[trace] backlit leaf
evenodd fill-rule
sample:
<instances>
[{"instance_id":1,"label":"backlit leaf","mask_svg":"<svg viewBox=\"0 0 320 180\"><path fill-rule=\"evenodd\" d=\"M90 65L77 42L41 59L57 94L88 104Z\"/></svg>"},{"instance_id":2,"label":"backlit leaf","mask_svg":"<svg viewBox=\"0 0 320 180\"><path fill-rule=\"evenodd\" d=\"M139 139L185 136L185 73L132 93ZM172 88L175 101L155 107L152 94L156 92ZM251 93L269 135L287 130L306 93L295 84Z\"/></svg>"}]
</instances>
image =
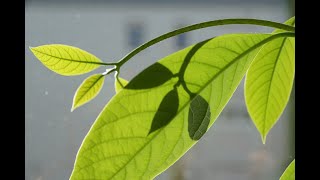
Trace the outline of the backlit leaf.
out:
<instances>
[{"instance_id":1,"label":"backlit leaf","mask_svg":"<svg viewBox=\"0 0 320 180\"><path fill-rule=\"evenodd\" d=\"M51 44L49 45L44 45L36 47L29 47L33 53L40 61L44 65L49 69L61 75L71 76L74 75L78 75L82 74L87 73L99 67L103 62L95 56L87 52L76 47L66 45L58 44Z\"/></svg>"},{"instance_id":2,"label":"backlit leaf","mask_svg":"<svg viewBox=\"0 0 320 180\"><path fill-rule=\"evenodd\" d=\"M95 74L91 76L84 80L77 90L74 96L73 103L71 111L88 102L98 95L98 94L103 86L104 82L104 75L100 74Z\"/></svg>"},{"instance_id":3,"label":"backlit leaf","mask_svg":"<svg viewBox=\"0 0 320 180\"><path fill-rule=\"evenodd\" d=\"M267 134L277 121L287 105L290 95L293 83L295 69L294 50L294 38L283 37L285 38L279 38L272 41L263 46L250 67L247 73L245 84L245 98L248 111L250 116L261 135L263 143L265 143ZM293 26L294 22L294 17L285 23ZM273 33L278 33L282 31L277 30Z\"/></svg>"},{"instance_id":4,"label":"backlit leaf","mask_svg":"<svg viewBox=\"0 0 320 180\"><path fill-rule=\"evenodd\" d=\"M286 169L282 175L279 180L295 180L295 158Z\"/></svg>"}]
</instances>

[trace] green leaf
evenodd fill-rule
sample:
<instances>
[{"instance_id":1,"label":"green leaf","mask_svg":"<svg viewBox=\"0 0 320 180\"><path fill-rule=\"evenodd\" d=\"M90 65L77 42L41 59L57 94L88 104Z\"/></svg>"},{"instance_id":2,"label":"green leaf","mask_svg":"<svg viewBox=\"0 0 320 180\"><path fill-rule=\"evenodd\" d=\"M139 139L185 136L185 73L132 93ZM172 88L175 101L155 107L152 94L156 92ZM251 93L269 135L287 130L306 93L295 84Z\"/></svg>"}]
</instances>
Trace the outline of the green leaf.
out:
<instances>
[{"instance_id":1,"label":"green leaf","mask_svg":"<svg viewBox=\"0 0 320 180\"><path fill-rule=\"evenodd\" d=\"M118 77L118 78L119 79L115 78L115 90L117 94L122 88L128 84L128 81L122 78Z\"/></svg>"},{"instance_id":2,"label":"green leaf","mask_svg":"<svg viewBox=\"0 0 320 180\"><path fill-rule=\"evenodd\" d=\"M74 168L70 180L91 179L151 179L169 167L194 145L201 136L215 121L236 89L261 45L274 38L280 37L284 35L256 34L234 34L221 36L189 47L168 56L158 61L157 65L162 72L172 72L173 76L164 78L158 76L146 77L158 73L149 71L154 68L154 64L139 74L123 89L110 100L98 117L85 138L78 152ZM204 112L195 112L199 115L195 118L194 129L189 120L189 109L201 111L195 107L209 107L211 114L208 128L204 125L199 126L199 122L203 121L207 123ZM170 115L165 115L161 126L149 134L155 117L162 110L165 103L174 110L168 110L172 114L176 114L172 119ZM158 82L153 84L152 88L148 85L143 85L142 80L150 78ZM195 138L190 138L189 129L192 129ZM135 88L127 88L130 83ZM200 105L193 104L200 100ZM178 104L178 111L175 110L176 104ZM201 135L196 135L195 131L200 133ZM174 95L176 90L178 97ZM169 95L173 100L169 101Z\"/></svg>"},{"instance_id":3,"label":"green leaf","mask_svg":"<svg viewBox=\"0 0 320 180\"><path fill-rule=\"evenodd\" d=\"M48 45L44 45L36 47L29 47L35 56L39 59L41 63L49 69L61 75L69 76L78 75L82 74L87 73L97 68L101 65L103 65L102 61L95 56L87 52L76 47L69 46L60 44L52 44Z\"/></svg>"},{"instance_id":4,"label":"green leaf","mask_svg":"<svg viewBox=\"0 0 320 180\"><path fill-rule=\"evenodd\" d=\"M247 73L245 84L245 98L247 107L249 114L260 134L264 145L265 143L267 134L278 120L287 105L290 95L293 83L295 69L294 50L294 38L283 37L285 38L279 38L272 41L263 46L255 58ZM294 17L285 23L293 26L294 22ZM274 33L283 32L280 30L276 30Z\"/></svg>"},{"instance_id":5,"label":"green leaf","mask_svg":"<svg viewBox=\"0 0 320 180\"><path fill-rule=\"evenodd\" d=\"M279 180L295 180L295 158L286 169L282 175Z\"/></svg>"},{"instance_id":6,"label":"green leaf","mask_svg":"<svg viewBox=\"0 0 320 180\"><path fill-rule=\"evenodd\" d=\"M71 111L88 102L98 95L98 94L103 86L104 82L104 75L100 74L95 74L85 79L79 87L76 92L74 96L73 103Z\"/></svg>"}]
</instances>

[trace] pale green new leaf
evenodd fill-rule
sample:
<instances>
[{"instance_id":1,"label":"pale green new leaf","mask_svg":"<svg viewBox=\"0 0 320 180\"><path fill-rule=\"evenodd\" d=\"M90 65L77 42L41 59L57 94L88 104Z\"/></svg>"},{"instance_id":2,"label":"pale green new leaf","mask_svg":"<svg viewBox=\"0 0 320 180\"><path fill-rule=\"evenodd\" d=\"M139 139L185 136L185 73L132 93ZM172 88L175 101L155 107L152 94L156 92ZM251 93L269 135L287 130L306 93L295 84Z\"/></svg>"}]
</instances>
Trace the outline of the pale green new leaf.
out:
<instances>
[{"instance_id":1,"label":"pale green new leaf","mask_svg":"<svg viewBox=\"0 0 320 180\"><path fill-rule=\"evenodd\" d=\"M255 58L246 75L245 88L245 98L247 107L249 114L260 134L263 142L265 144L267 134L277 121L287 105L290 95L293 83L295 69L294 50L294 38L283 37L285 38L279 38L272 41L263 46ZM292 18L285 23L289 25L294 25L294 18ZM277 30L273 33L278 33L282 30Z\"/></svg>"},{"instance_id":2,"label":"pale green new leaf","mask_svg":"<svg viewBox=\"0 0 320 180\"><path fill-rule=\"evenodd\" d=\"M235 34L221 36L186 48L162 59L139 74L126 86L109 101L94 123L84 140L78 152L74 168L70 180L99 179L128 179L133 180L152 179L170 166L195 144L202 135L215 121L236 89L261 45L271 39L283 36L277 35L273 36L269 34ZM197 111L196 104L189 108L193 98L201 98L200 107L211 108L202 112L197 112L196 117L188 119L189 114L193 115L191 111ZM165 123L158 122L163 116ZM166 109L165 102L172 108ZM197 128L191 128L194 123ZM179 77L181 84L177 84ZM147 84L143 85L142 80ZM208 123L206 117L210 119Z\"/></svg>"},{"instance_id":3,"label":"pale green new leaf","mask_svg":"<svg viewBox=\"0 0 320 180\"><path fill-rule=\"evenodd\" d=\"M115 78L115 90L117 94L122 88L128 84L128 81L122 78L118 77L118 78L119 79Z\"/></svg>"},{"instance_id":4,"label":"pale green new leaf","mask_svg":"<svg viewBox=\"0 0 320 180\"><path fill-rule=\"evenodd\" d=\"M98 94L103 86L105 76L101 74L94 74L84 80L77 90L74 96L73 103L71 111L88 102L98 95Z\"/></svg>"},{"instance_id":5,"label":"pale green new leaf","mask_svg":"<svg viewBox=\"0 0 320 180\"><path fill-rule=\"evenodd\" d=\"M76 47L66 45L58 44L51 44L49 45L44 45L36 47L29 47L33 53L40 61L44 65L49 69L61 75L71 76L83 74L91 71L97 68L104 63L95 56L83 50Z\"/></svg>"},{"instance_id":6,"label":"pale green new leaf","mask_svg":"<svg viewBox=\"0 0 320 180\"><path fill-rule=\"evenodd\" d=\"M295 158L289 165L286 169L282 175L279 180L295 180Z\"/></svg>"}]
</instances>

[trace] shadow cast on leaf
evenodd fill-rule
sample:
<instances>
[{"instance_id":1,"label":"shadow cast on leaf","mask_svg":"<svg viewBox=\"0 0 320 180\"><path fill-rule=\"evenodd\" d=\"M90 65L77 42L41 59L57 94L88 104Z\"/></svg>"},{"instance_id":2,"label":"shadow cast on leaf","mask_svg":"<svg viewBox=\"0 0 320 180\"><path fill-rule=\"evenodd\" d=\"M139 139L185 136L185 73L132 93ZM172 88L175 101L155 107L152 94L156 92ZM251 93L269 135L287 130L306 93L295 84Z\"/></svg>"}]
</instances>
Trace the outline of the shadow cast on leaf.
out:
<instances>
[{"instance_id":1,"label":"shadow cast on leaf","mask_svg":"<svg viewBox=\"0 0 320 180\"><path fill-rule=\"evenodd\" d=\"M189 137L193 140L199 140L204 134L207 130L209 125L211 115L209 103L199 94L193 93L189 90L184 80L184 74L189 63L196 52L206 43L212 39L208 39L195 45L188 53L185 57L178 74L179 79L177 83L173 86L173 89L166 94L162 100L154 117L152 121L150 130L148 135L157 130L164 127L172 121L176 116L178 112L179 102L179 96L177 90L177 86L182 85L184 90L188 93L191 101L189 108L188 119L188 129ZM169 69L158 63L156 63L144 71L131 81L125 88L130 89L142 89L155 87L160 85L164 83L168 80L174 76Z\"/></svg>"},{"instance_id":2,"label":"shadow cast on leaf","mask_svg":"<svg viewBox=\"0 0 320 180\"><path fill-rule=\"evenodd\" d=\"M159 86L163 84L167 81L171 79L173 77L173 73L167 68L161 64L159 63L155 63L144 70L138 75L129 82L124 88L127 89L148 89L153 88Z\"/></svg>"},{"instance_id":3,"label":"shadow cast on leaf","mask_svg":"<svg viewBox=\"0 0 320 180\"><path fill-rule=\"evenodd\" d=\"M178 93L176 88L173 89L166 94L162 100L158 109L152 121L151 128L148 134L149 134L163 127L169 123L176 115L178 110L179 104Z\"/></svg>"},{"instance_id":4,"label":"shadow cast on leaf","mask_svg":"<svg viewBox=\"0 0 320 180\"><path fill-rule=\"evenodd\" d=\"M209 103L201 96L197 94L193 99L190 104L188 118L188 127L189 137L194 140L199 140L204 134L206 132L209 125L211 115Z\"/></svg>"}]
</instances>

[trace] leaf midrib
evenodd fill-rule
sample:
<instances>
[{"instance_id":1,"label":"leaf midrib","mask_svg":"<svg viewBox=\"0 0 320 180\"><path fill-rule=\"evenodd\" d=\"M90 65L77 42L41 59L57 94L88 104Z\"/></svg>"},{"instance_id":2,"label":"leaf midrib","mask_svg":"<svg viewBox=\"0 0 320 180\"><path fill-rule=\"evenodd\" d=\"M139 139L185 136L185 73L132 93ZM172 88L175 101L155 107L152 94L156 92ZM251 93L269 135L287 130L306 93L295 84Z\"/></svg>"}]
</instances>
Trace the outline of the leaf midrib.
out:
<instances>
[{"instance_id":1,"label":"leaf midrib","mask_svg":"<svg viewBox=\"0 0 320 180\"><path fill-rule=\"evenodd\" d=\"M101 62L88 61L82 60L72 59L61 57L55 56L41 51L34 48L32 48L32 50L37 52L38 53L43 54L50 57L59 59L60 60L75 62L87 64L92 64L105 65L105 63ZM100 59L96 57L99 61Z\"/></svg>"},{"instance_id":2,"label":"leaf midrib","mask_svg":"<svg viewBox=\"0 0 320 180\"><path fill-rule=\"evenodd\" d=\"M236 62L249 53L255 49L274 39L290 34L295 34L293 33L277 33L279 34L272 35L256 44L251 47L244 52L240 54L235 58L228 64L223 68L214 76L205 84L204 84L203 88L199 88L201 89L196 93L198 94L202 92L211 82L215 80L217 76L218 76ZM128 161L126 164L125 164L108 179L111 179L126 167L136 156L138 154L147 146L149 145L152 140L156 138L165 127L164 127L160 129L159 130L150 140L146 142L146 144L139 149ZM186 107L194 98L190 98L190 101L181 107L181 109L179 110L174 118L182 112ZM168 126L170 124L169 122Z\"/></svg>"}]
</instances>

